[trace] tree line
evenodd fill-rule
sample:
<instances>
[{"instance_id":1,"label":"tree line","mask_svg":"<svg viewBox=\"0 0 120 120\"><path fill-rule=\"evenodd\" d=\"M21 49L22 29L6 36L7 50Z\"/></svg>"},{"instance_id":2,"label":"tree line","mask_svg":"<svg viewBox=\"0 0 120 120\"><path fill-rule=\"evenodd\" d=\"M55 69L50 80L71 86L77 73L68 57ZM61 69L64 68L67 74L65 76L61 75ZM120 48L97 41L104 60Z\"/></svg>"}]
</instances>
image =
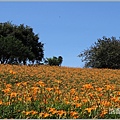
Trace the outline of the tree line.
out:
<instances>
[{"instance_id":1,"label":"tree line","mask_svg":"<svg viewBox=\"0 0 120 120\"><path fill-rule=\"evenodd\" d=\"M41 64L42 60L46 61L45 62L45 64L54 65L60 66L62 62L63 59L62 56L57 57L49 58L45 59L44 56L44 44L40 42L39 43L39 38L37 33L36 35L33 31L33 28L30 27L26 25L27 26L23 25L25 24L15 25L8 21L9 22L1 23L0 24L0 63L3 64L22 64L26 65L28 61L28 64Z\"/></svg>"},{"instance_id":2,"label":"tree line","mask_svg":"<svg viewBox=\"0 0 120 120\"><path fill-rule=\"evenodd\" d=\"M26 65L28 61L29 64L47 64L53 66L51 65L61 66L63 60L62 56L57 56L59 57L53 56L53 58L44 58L44 43L40 42L39 40L39 36L33 32L33 28L32 28L29 26L23 24L17 25L15 25L8 21L9 22L1 23L0 24L0 63L3 64L22 64ZM115 37L108 38L104 36L103 37L102 39L99 39L89 48L79 53L78 57L82 58L82 61L85 62L85 66L83 67L99 68L103 68L120 69L120 40L115 38Z\"/></svg>"}]
</instances>

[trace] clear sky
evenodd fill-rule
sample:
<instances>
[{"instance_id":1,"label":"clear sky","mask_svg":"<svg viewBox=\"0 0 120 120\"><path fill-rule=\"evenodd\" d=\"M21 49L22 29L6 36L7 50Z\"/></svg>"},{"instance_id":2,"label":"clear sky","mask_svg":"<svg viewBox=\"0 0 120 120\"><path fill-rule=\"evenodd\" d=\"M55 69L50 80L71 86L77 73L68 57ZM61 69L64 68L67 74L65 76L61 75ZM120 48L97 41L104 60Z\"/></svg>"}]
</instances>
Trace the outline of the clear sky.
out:
<instances>
[{"instance_id":1,"label":"clear sky","mask_svg":"<svg viewBox=\"0 0 120 120\"><path fill-rule=\"evenodd\" d=\"M98 38L102 38L103 36L110 37L115 36L113 37L119 38L120 36L120 2L0 2L0 22L12 21L12 23L18 25L22 24L27 25L33 28L35 34L39 34L39 39L42 43L46 43L44 45L44 57L51 57L56 56L57 58L60 54L63 58L63 61L62 66L77 67L83 67L84 65L85 64L81 62L81 58L77 57L81 51L88 48L97 41Z\"/></svg>"}]
</instances>

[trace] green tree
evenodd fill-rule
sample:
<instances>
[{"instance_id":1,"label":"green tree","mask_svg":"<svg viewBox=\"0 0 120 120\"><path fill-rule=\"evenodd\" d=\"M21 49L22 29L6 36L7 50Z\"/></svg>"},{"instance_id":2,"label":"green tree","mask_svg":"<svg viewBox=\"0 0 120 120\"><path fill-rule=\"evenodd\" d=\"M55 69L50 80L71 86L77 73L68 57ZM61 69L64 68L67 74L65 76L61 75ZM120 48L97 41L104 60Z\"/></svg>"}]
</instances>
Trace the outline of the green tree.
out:
<instances>
[{"instance_id":1,"label":"green tree","mask_svg":"<svg viewBox=\"0 0 120 120\"><path fill-rule=\"evenodd\" d=\"M52 57L54 58L49 58L45 59L45 63L46 63L51 66L61 66L63 60L62 56L59 56L58 58L54 56Z\"/></svg>"},{"instance_id":2,"label":"green tree","mask_svg":"<svg viewBox=\"0 0 120 120\"><path fill-rule=\"evenodd\" d=\"M25 47L22 43L22 42L11 36L6 36L8 37L1 37L0 40L0 47L1 45L0 50L0 59L1 63L10 63L8 64L17 63L21 63L25 58L25 57L29 56L28 57L28 59L30 59L29 57L32 57L30 56L34 57L35 56L31 53L33 52L30 52L28 47Z\"/></svg>"},{"instance_id":3,"label":"green tree","mask_svg":"<svg viewBox=\"0 0 120 120\"><path fill-rule=\"evenodd\" d=\"M58 58L58 62L60 66L61 66L61 65L63 61L63 60L62 56L59 56Z\"/></svg>"},{"instance_id":4,"label":"green tree","mask_svg":"<svg viewBox=\"0 0 120 120\"><path fill-rule=\"evenodd\" d=\"M19 26L15 25L10 22L6 22L4 23L0 23L0 38L2 42L2 40L5 41L0 44L1 50L0 48L1 63L3 63L9 61L9 63L10 63L17 60L20 63L26 64L27 61L34 63L36 61L38 63L40 63L42 60L44 56L44 52L43 48L44 44L40 42L39 43L39 39L38 34L34 34L33 30L32 28L28 26L24 26L24 24L20 24ZM3 46L6 45L7 47ZM11 58L10 56L11 53ZM17 57L16 55L17 53ZM7 59L6 57L7 55Z\"/></svg>"},{"instance_id":5,"label":"green tree","mask_svg":"<svg viewBox=\"0 0 120 120\"><path fill-rule=\"evenodd\" d=\"M107 39L104 35L103 39L98 39L97 43L96 41L94 45L89 48L90 49L85 50L78 55L80 57L82 57L82 61L85 61L85 67L100 68L105 68L116 69L120 69L120 40L118 40L114 37L108 38Z\"/></svg>"}]
</instances>

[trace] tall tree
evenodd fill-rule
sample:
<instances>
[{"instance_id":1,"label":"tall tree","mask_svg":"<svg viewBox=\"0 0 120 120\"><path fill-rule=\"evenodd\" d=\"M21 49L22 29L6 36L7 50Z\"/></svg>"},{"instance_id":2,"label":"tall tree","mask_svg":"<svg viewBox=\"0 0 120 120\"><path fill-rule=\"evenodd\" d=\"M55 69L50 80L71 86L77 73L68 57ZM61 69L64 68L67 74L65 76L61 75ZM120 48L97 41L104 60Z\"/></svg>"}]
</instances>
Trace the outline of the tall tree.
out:
<instances>
[{"instance_id":1,"label":"tall tree","mask_svg":"<svg viewBox=\"0 0 120 120\"><path fill-rule=\"evenodd\" d=\"M8 53L6 55L3 53L4 49L3 51L0 51L2 57L1 59L1 63L5 62L4 59L9 59L5 56L12 50L12 52L11 52L13 57L15 58L13 60L10 56L11 61L12 61L16 60L16 55L14 55L19 52L18 51L22 54L18 54L19 56L19 60L18 60L21 64L22 61L25 65L27 61L32 61L34 64L35 60L37 62L43 61L42 60L44 56L44 52L43 48L44 44L40 42L39 43L39 39L38 34L36 34L34 33L32 28L28 26L24 26L24 24L20 24L19 26L15 25L10 22L6 22L4 23L0 23L0 39L4 41L5 43L3 44L3 41L0 45L2 45L5 50L5 48L4 44L5 45L6 43L8 47L9 46L5 51ZM13 45L10 44L14 43L13 44ZM18 47L14 47L16 46ZM17 48L17 52L16 49ZM14 52L16 51L16 53ZM18 56L17 57L18 59ZM10 63L10 60L9 61Z\"/></svg>"},{"instance_id":2,"label":"tall tree","mask_svg":"<svg viewBox=\"0 0 120 120\"><path fill-rule=\"evenodd\" d=\"M80 57L82 57L82 61L85 61L85 67L100 68L107 68L116 69L120 69L120 40L115 38L116 37L107 38L104 36L103 35L103 39L98 39L97 43L96 41L94 45L89 48L90 49L85 50L78 55Z\"/></svg>"}]
</instances>

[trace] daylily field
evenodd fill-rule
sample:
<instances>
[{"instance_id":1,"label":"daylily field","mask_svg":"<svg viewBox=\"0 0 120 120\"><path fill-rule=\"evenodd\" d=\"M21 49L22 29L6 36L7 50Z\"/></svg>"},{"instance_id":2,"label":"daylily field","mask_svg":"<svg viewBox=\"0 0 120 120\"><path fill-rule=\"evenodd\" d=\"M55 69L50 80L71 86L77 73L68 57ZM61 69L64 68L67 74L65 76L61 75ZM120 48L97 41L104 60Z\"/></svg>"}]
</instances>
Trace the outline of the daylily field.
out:
<instances>
[{"instance_id":1,"label":"daylily field","mask_svg":"<svg viewBox=\"0 0 120 120\"><path fill-rule=\"evenodd\" d=\"M95 118L93 119L102 118L120 118L120 70L104 69L79 68L74 68L42 65L40 66L28 66L6 65L0 65L0 119L7 118L26 119L35 119L40 118L47 119L51 118L52 119L56 118L57 119L74 119Z\"/></svg>"}]
</instances>

